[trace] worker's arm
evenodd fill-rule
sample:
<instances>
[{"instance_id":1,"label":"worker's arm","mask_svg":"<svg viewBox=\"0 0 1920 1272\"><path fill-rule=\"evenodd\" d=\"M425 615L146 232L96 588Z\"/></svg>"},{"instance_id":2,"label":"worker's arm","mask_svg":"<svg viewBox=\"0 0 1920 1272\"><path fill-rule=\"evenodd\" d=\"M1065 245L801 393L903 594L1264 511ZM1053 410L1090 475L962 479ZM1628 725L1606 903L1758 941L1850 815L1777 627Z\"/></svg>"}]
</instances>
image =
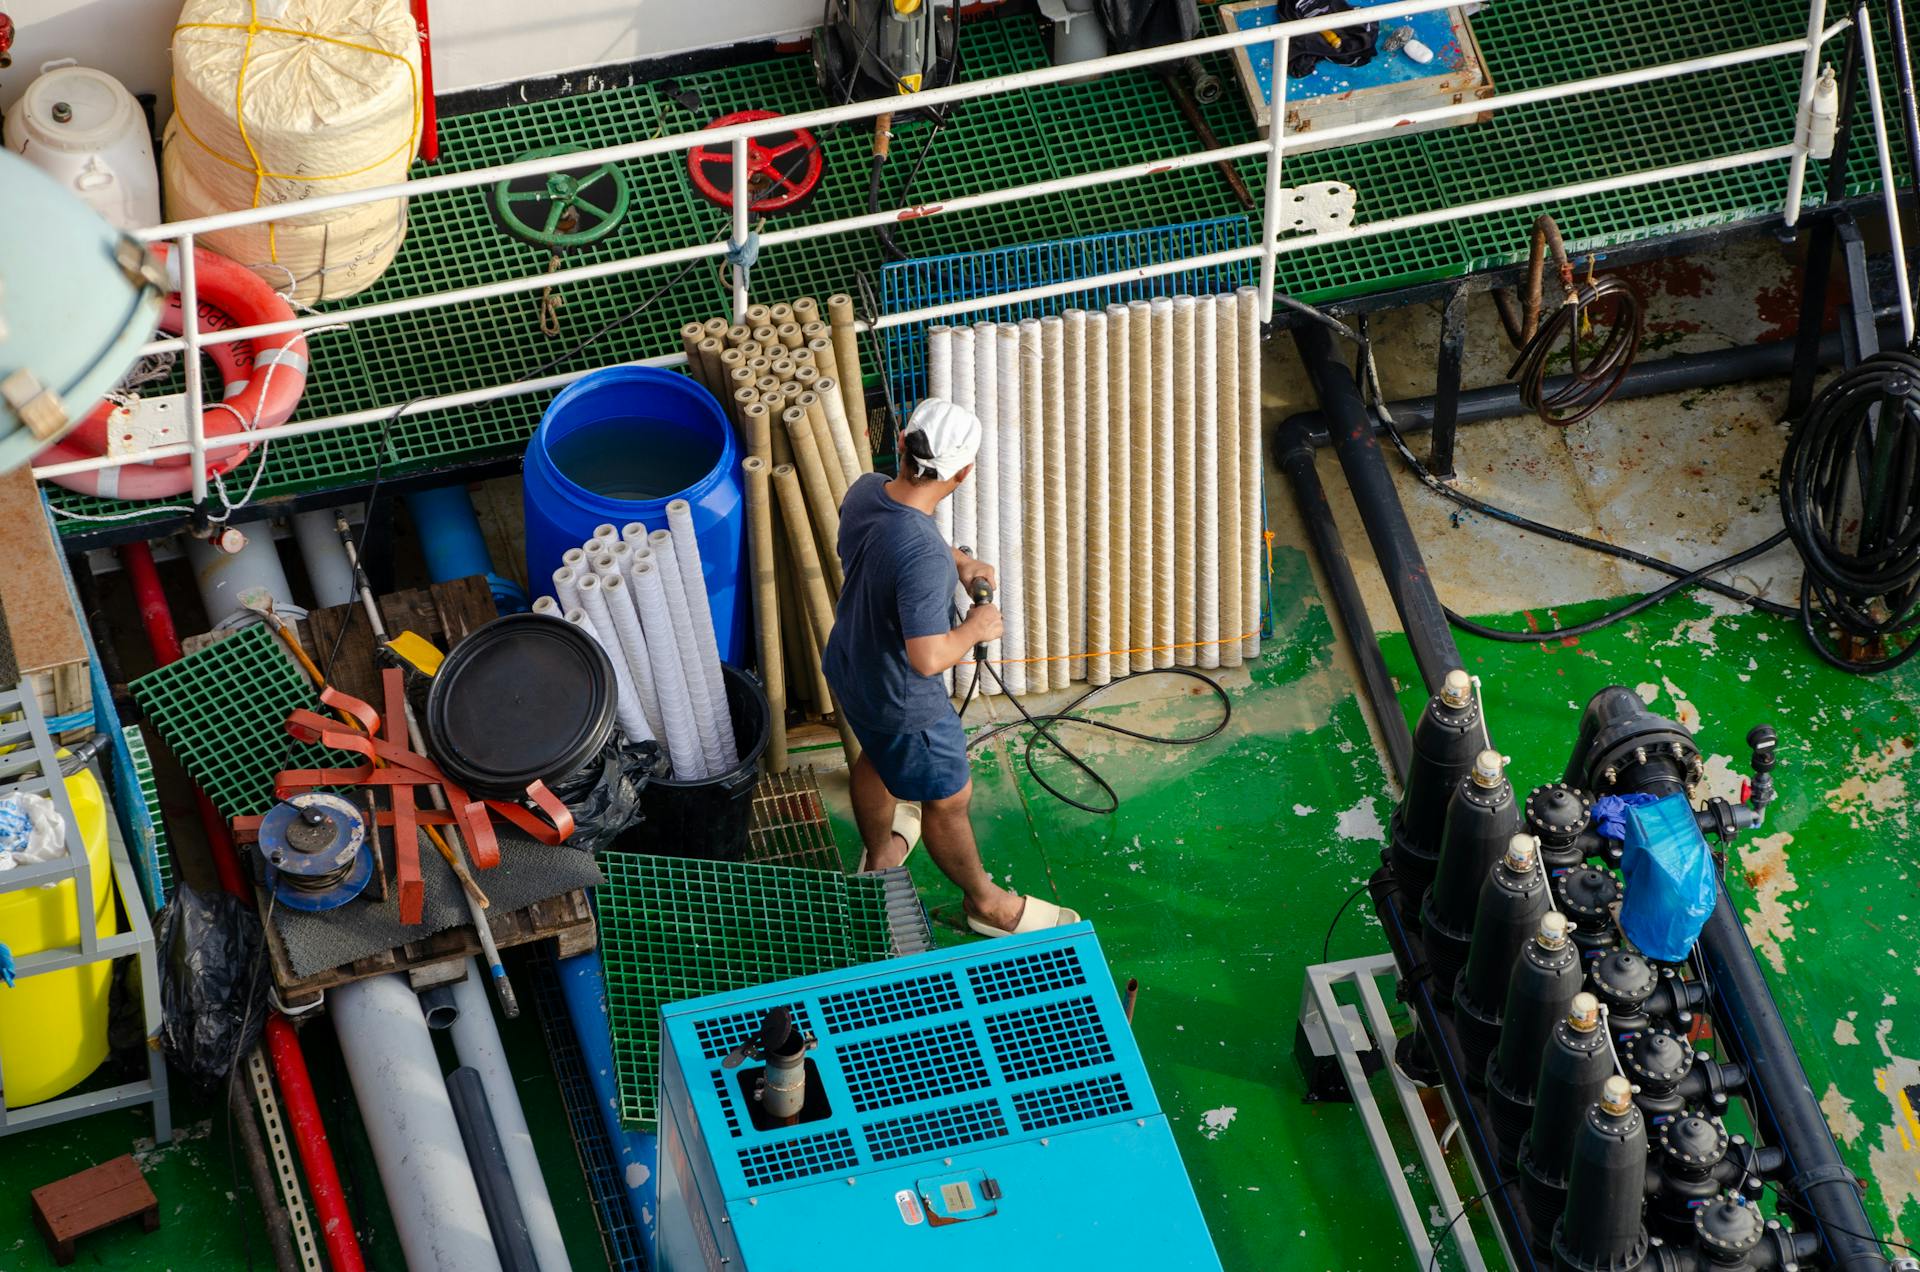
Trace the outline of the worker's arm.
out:
<instances>
[{"instance_id":1,"label":"worker's arm","mask_svg":"<svg viewBox=\"0 0 1920 1272\"><path fill-rule=\"evenodd\" d=\"M971 657L974 646L996 639L1002 634L1004 624L998 607L989 603L973 606L964 620L948 632L907 639L906 647L909 663L918 674L930 677L939 675Z\"/></svg>"}]
</instances>

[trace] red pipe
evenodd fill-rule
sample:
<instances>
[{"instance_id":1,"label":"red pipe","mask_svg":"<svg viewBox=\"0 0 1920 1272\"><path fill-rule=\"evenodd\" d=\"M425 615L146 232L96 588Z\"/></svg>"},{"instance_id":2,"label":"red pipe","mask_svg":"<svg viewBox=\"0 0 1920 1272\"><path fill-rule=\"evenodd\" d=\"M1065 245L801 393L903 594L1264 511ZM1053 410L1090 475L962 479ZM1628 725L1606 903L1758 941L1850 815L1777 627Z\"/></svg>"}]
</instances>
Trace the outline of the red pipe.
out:
<instances>
[{"instance_id":1,"label":"red pipe","mask_svg":"<svg viewBox=\"0 0 1920 1272\"><path fill-rule=\"evenodd\" d=\"M264 1035L321 1227L333 1272L364 1272L365 1265L296 1032L280 1014L269 1015ZM121 559L137 601L153 655L161 666L179 660L182 650L148 544L136 543L121 547ZM226 824L203 791L196 789L200 814L219 881L226 891L250 903L253 895Z\"/></svg>"},{"instance_id":2,"label":"red pipe","mask_svg":"<svg viewBox=\"0 0 1920 1272\"><path fill-rule=\"evenodd\" d=\"M428 9L428 0L412 0L412 11L417 24L421 51L421 74L422 92L420 158L427 163L434 163L438 158L437 113L434 93Z\"/></svg>"}]
</instances>

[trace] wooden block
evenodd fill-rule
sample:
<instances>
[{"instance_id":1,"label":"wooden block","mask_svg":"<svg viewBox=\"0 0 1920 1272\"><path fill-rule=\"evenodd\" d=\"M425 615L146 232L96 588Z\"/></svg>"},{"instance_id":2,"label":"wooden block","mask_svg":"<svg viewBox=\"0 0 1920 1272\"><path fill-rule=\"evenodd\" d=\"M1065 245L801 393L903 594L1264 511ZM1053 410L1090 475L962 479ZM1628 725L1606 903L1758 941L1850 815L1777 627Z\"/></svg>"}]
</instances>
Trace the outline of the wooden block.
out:
<instances>
[{"instance_id":1,"label":"wooden block","mask_svg":"<svg viewBox=\"0 0 1920 1272\"><path fill-rule=\"evenodd\" d=\"M139 1218L144 1231L153 1232L159 1225L158 1201L132 1157L127 1154L32 1191L31 1197L35 1221L57 1262L64 1267L76 1258L75 1241L125 1220Z\"/></svg>"}]
</instances>

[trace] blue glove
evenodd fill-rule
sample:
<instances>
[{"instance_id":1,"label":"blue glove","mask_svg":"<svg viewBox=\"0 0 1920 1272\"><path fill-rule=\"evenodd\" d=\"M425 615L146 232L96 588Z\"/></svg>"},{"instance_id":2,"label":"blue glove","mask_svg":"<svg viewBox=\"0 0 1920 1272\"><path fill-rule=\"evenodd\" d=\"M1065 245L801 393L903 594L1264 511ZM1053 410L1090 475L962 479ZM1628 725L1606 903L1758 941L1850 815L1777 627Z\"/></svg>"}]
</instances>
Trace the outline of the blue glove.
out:
<instances>
[{"instance_id":1,"label":"blue glove","mask_svg":"<svg viewBox=\"0 0 1920 1272\"><path fill-rule=\"evenodd\" d=\"M1607 838L1623 841L1626 836L1627 813L1630 808L1643 806L1655 803L1658 797L1649 794L1635 793L1623 796L1603 795L1596 798L1593 810L1594 831Z\"/></svg>"},{"instance_id":2,"label":"blue glove","mask_svg":"<svg viewBox=\"0 0 1920 1272\"><path fill-rule=\"evenodd\" d=\"M9 948L0 943L0 982L4 982L7 989L13 987L15 980L15 965Z\"/></svg>"}]
</instances>

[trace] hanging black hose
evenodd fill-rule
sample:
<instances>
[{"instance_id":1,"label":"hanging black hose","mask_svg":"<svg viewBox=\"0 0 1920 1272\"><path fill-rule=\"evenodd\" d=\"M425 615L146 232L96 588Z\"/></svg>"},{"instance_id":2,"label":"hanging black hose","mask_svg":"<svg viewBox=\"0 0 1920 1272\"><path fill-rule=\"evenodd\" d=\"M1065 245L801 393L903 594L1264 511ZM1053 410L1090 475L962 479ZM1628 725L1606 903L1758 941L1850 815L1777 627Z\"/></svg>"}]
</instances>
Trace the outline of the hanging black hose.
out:
<instances>
[{"instance_id":1,"label":"hanging black hose","mask_svg":"<svg viewBox=\"0 0 1920 1272\"><path fill-rule=\"evenodd\" d=\"M1821 392L1793 431L1782 462L1779 495L1785 525L1804 561L1800 617L1807 636L1822 659L1848 672L1873 673L1897 667L1920 650L1920 358L1910 351L1878 353L1835 379Z\"/></svg>"},{"instance_id":2,"label":"hanging black hose","mask_svg":"<svg viewBox=\"0 0 1920 1272\"><path fill-rule=\"evenodd\" d=\"M1492 294L1507 334L1519 352L1507 375L1519 388L1522 403L1547 423L1563 427L1583 421L1613 396L1636 358L1644 332L1645 304L1637 289L1619 275L1595 275L1591 256L1585 281L1578 280L1558 226L1550 215L1537 218L1532 235L1526 297L1519 303L1510 292L1495 290ZM1564 297L1561 306L1542 324L1544 266L1550 249ZM1568 357L1569 379L1558 391L1547 393L1548 362L1563 343ZM1596 318L1605 330L1597 345L1587 338Z\"/></svg>"}]
</instances>

